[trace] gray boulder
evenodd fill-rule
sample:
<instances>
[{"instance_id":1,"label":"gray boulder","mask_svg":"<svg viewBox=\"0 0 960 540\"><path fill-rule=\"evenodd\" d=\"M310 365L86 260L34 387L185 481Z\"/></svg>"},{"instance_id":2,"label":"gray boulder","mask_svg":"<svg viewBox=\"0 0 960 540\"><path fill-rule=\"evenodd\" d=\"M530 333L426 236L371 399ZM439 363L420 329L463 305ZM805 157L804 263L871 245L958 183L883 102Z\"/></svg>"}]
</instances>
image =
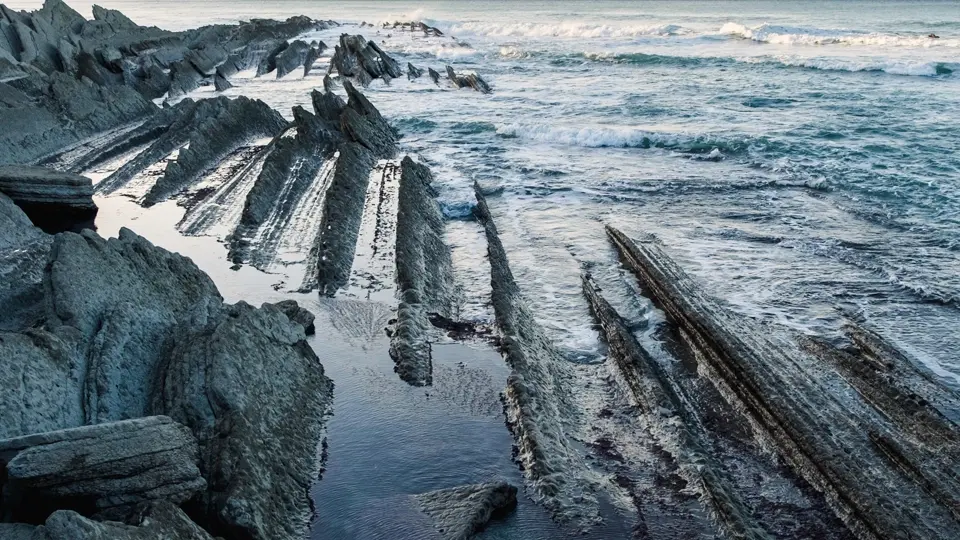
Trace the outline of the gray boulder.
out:
<instances>
[{"instance_id":1,"label":"gray boulder","mask_svg":"<svg viewBox=\"0 0 960 540\"><path fill-rule=\"evenodd\" d=\"M422 511L434 520L435 526L445 540L468 540L484 529L491 519L505 514L513 510L516 505L517 488L503 482L490 483L461 486L424 493L416 496Z\"/></svg>"},{"instance_id":2,"label":"gray boulder","mask_svg":"<svg viewBox=\"0 0 960 540\"><path fill-rule=\"evenodd\" d=\"M265 303L259 310L242 302L225 308L223 315L192 335L180 332L159 384L153 410L168 415L190 426L201 442L201 469L210 486L197 503L197 512L205 517L204 527L213 533L252 539L301 539L312 514L307 488L318 476L317 448L321 440L321 423L331 402L332 386L313 350L306 344L303 327L293 324L279 308Z\"/></svg>"},{"instance_id":3,"label":"gray boulder","mask_svg":"<svg viewBox=\"0 0 960 540\"><path fill-rule=\"evenodd\" d=\"M35 225L50 233L54 233L67 230L78 231L84 228L94 228L94 222L98 209L92 198L94 188L90 179L79 175L38 167L8 165L0 167L0 192L4 193L22 209Z\"/></svg>"},{"instance_id":4,"label":"gray boulder","mask_svg":"<svg viewBox=\"0 0 960 540\"><path fill-rule=\"evenodd\" d=\"M295 300L284 300L273 305L284 313L291 321L301 325L304 329L306 335L313 335L315 332L315 315L308 310L299 306Z\"/></svg>"},{"instance_id":5,"label":"gray boulder","mask_svg":"<svg viewBox=\"0 0 960 540\"><path fill-rule=\"evenodd\" d=\"M137 507L125 515L123 521L94 521L69 510L60 510L51 514L43 526L35 527L16 525L22 529L30 528L33 535L23 538L33 540L212 540L211 536L189 519L183 511L170 502L156 502ZM0 536L5 531L0 528Z\"/></svg>"},{"instance_id":6,"label":"gray boulder","mask_svg":"<svg viewBox=\"0 0 960 540\"><path fill-rule=\"evenodd\" d=\"M0 441L0 463L6 470L3 503L4 514L19 522L44 518L55 509L73 509L78 511L101 510L160 499L180 504L205 488L206 484L198 468L198 446L195 438L188 428L162 416L150 417L34 434Z\"/></svg>"}]
</instances>

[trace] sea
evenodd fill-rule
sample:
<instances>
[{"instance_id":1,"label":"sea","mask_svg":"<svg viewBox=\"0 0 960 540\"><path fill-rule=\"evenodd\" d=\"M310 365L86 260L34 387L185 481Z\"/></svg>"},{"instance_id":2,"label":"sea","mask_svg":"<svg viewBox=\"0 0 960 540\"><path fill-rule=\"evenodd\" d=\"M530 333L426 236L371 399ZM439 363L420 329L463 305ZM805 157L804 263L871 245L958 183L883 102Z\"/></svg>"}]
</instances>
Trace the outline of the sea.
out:
<instances>
[{"instance_id":1,"label":"sea","mask_svg":"<svg viewBox=\"0 0 960 540\"><path fill-rule=\"evenodd\" d=\"M493 87L489 95L435 85L428 77L375 82L364 92L400 132L402 150L431 166L447 226L458 283L465 297L460 316L482 323L492 322L485 237L471 217L475 182L487 193L516 279L534 315L571 363L602 363L605 352L579 284L584 270L597 276L622 314L642 328L657 324L663 315L634 291L636 283L622 268L604 233L610 224L637 238L651 235L706 291L738 314L843 344L842 324L852 319L871 325L948 385L960 389L960 2L854 1L345 1L99 1L141 23L176 30L254 18L284 18L298 14L338 21L345 26L305 36L332 45L341 32L359 33L377 42L404 66L477 72ZM405 389L391 376L389 360L345 350L330 361L338 399L331 427L328 472L319 485L317 538L392 538L398 528L396 497L485 473L510 475L509 437L494 402L507 371L496 353L474 349L452 353L444 379L487 381L483 396L451 392L467 418L450 420L449 404L412 413L390 400L442 400ZM262 286L253 269L233 273L195 240L178 239L171 225L135 206L106 203L103 230L128 225L158 243L194 252L231 300L268 297L276 278L268 275ZM307 77L238 77L227 94L260 98L290 118L293 105L310 105L309 90L320 87L323 70ZM530 506L519 522L492 528L489 538L553 538L564 534ZM397 21L422 21L443 31L441 38L382 26ZM438 473L453 451L476 466L469 475ZM462 373L465 355L486 369ZM36 9L40 2L6 2L16 9ZM69 2L87 16L90 4ZM621 537L615 527L597 537ZM206 87L190 97L213 95ZM369 435L351 434L366 425Z\"/></svg>"}]
</instances>

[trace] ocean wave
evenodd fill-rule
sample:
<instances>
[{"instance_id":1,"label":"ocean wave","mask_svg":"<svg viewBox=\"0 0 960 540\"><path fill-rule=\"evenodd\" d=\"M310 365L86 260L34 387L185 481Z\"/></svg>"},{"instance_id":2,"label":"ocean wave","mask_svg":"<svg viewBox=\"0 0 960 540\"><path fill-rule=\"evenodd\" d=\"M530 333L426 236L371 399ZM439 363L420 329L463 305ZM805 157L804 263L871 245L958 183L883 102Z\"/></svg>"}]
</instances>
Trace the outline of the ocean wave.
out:
<instances>
[{"instance_id":1,"label":"ocean wave","mask_svg":"<svg viewBox=\"0 0 960 540\"><path fill-rule=\"evenodd\" d=\"M764 24L752 27L737 23L730 22L723 25L719 31L720 35L732 36L759 42L783 45L831 45L836 44L881 47L960 47L960 39L942 38L938 39L922 34L887 34L844 29L824 29L812 27L798 27Z\"/></svg>"},{"instance_id":2,"label":"ocean wave","mask_svg":"<svg viewBox=\"0 0 960 540\"><path fill-rule=\"evenodd\" d=\"M545 37L580 38L613 38L651 36L670 36L688 34L692 31L678 25L672 24L644 25L601 25L569 22L557 23L499 23L466 22L454 24L449 27L449 33L460 35L464 34L497 37L526 37L530 38Z\"/></svg>"},{"instance_id":3,"label":"ocean wave","mask_svg":"<svg viewBox=\"0 0 960 540\"><path fill-rule=\"evenodd\" d=\"M771 143L764 138L754 138L721 134L699 134L655 132L631 127L598 125L589 127L561 126L545 124L506 124L497 127L497 135L506 138L519 138L538 142L595 148L661 148L685 153L698 154L709 160L721 160L727 155L744 153L757 145L765 146Z\"/></svg>"},{"instance_id":4,"label":"ocean wave","mask_svg":"<svg viewBox=\"0 0 960 540\"><path fill-rule=\"evenodd\" d=\"M434 44L426 42L410 45L400 49L401 54L423 58L434 58L444 60L457 60L471 58L481 55L480 51L468 46L458 43L450 43Z\"/></svg>"},{"instance_id":5,"label":"ocean wave","mask_svg":"<svg viewBox=\"0 0 960 540\"><path fill-rule=\"evenodd\" d=\"M864 72L882 72L894 75L917 76L941 76L950 75L960 70L960 62L914 61L891 59L857 59L853 58L803 57L792 55L735 57L716 57L678 56L638 53L588 52L578 56L558 59L554 63L562 64L585 59L591 61L638 65L665 65L682 67L727 66L742 63L811 69L827 71Z\"/></svg>"}]
</instances>

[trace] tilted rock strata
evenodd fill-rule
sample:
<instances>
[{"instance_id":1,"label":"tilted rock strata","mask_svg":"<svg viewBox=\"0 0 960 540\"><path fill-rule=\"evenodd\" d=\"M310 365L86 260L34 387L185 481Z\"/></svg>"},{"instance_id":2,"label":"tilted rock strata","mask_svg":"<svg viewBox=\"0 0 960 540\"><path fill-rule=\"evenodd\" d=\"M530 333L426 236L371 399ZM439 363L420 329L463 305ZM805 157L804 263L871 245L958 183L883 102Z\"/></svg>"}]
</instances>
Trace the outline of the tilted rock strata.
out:
<instances>
[{"instance_id":1,"label":"tilted rock strata","mask_svg":"<svg viewBox=\"0 0 960 540\"><path fill-rule=\"evenodd\" d=\"M93 222L98 210L92 198L93 192L92 181L88 178L73 174L37 167L7 165L0 167L0 191L12 199L30 218L33 223L47 232L54 233L69 230L78 232L84 228L93 228Z\"/></svg>"},{"instance_id":2,"label":"tilted rock strata","mask_svg":"<svg viewBox=\"0 0 960 540\"><path fill-rule=\"evenodd\" d=\"M79 511L89 510L91 506L97 510L161 500L180 504L204 489L206 484L197 467L198 451L197 440L188 428L166 417L157 416L35 434L0 441L0 464L7 469L2 506L5 515L13 517L15 521L29 521L38 517L42 520L55 509L68 509L76 504Z\"/></svg>"},{"instance_id":3,"label":"tilted rock strata","mask_svg":"<svg viewBox=\"0 0 960 540\"><path fill-rule=\"evenodd\" d=\"M431 185L432 175L426 166L415 162L408 156L402 159L396 234L396 276L400 299L396 326L391 340L390 353L396 364L396 370L402 379L413 385L428 385L432 382L431 348L428 333L431 325L427 314L435 313L447 318L451 318L453 290L453 273L450 252L444 241L444 219L436 199L436 193Z\"/></svg>"},{"instance_id":4,"label":"tilted rock strata","mask_svg":"<svg viewBox=\"0 0 960 540\"><path fill-rule=\"evenodd\" d=\"M824 368L824 359L770 328L733 313L703 293L690 278L666 254L655 239L637 243L618 230L608 227L608 233L626 266L635 273L656 304L665 311L670 322L680 328L685 341L697 353L699 367L726 397L750 420L757 435L763 437L796 472L822 493L838 517L860 538L953 538L960 535L955 499L928 480L945 474L943 456L931 451L872 404L856 397L856 392L836 392L848 384L835 372ZM829 426L830 437L823 437L824 426Z\"/></svg>"},{"instance_id":5,"label":"tilted rock strata","mask_svg":"<svg viewBox=\"0 0 960 540\"><path fill-rule=\"evenodd\" d=\"M501 351L512 370L503 397L508 425L517 443L519 460L532 486L535 499L546 507L558 521L572 523L576 528L585 529L599 521L599 504L594 494L596 487L575 443L567 433L574 431L579 412L570 393L571 367L548 338L529 310L511 271L505 250L481 188L474 184L477 203L475 214L485 230L491 273L491 296L497 324L501 334Z\"/></svg>"}]
</instances>

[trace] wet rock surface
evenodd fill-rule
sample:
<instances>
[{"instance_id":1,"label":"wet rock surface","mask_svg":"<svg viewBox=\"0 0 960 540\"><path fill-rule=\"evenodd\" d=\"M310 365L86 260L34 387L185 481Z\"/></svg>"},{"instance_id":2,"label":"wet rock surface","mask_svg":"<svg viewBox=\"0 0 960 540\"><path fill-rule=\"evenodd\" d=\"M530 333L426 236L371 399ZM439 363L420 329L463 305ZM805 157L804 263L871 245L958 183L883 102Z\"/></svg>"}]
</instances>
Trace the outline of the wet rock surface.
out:
<instances>
[{"instance_id":1,"label":"wet rock surface","mask_svg":"<svg viewBox=\"0 0 960 540\"><path fill-rule=\"evenodd\" d=\"M422 511L433 519L435 527L445 540L469 540L484 529L491 519L505 516L517 505L517 488L503 482L488 483L462 486L434 491L417 495L416 499Z\"/></svg>"},{"instance_id":2,"label":"wet rock surface","mask_svg":"<svg viewBox=\"0 0 960 540\"><path fill-rule=\"evenodd\" d=\"M458 75L451 66L447 65L446 68L446 72L449 78L457 88L471 88L484 94L488 94L492 91L489 85L476 73L469 73L465 75Z\"/></svg>"}]
</instances>

